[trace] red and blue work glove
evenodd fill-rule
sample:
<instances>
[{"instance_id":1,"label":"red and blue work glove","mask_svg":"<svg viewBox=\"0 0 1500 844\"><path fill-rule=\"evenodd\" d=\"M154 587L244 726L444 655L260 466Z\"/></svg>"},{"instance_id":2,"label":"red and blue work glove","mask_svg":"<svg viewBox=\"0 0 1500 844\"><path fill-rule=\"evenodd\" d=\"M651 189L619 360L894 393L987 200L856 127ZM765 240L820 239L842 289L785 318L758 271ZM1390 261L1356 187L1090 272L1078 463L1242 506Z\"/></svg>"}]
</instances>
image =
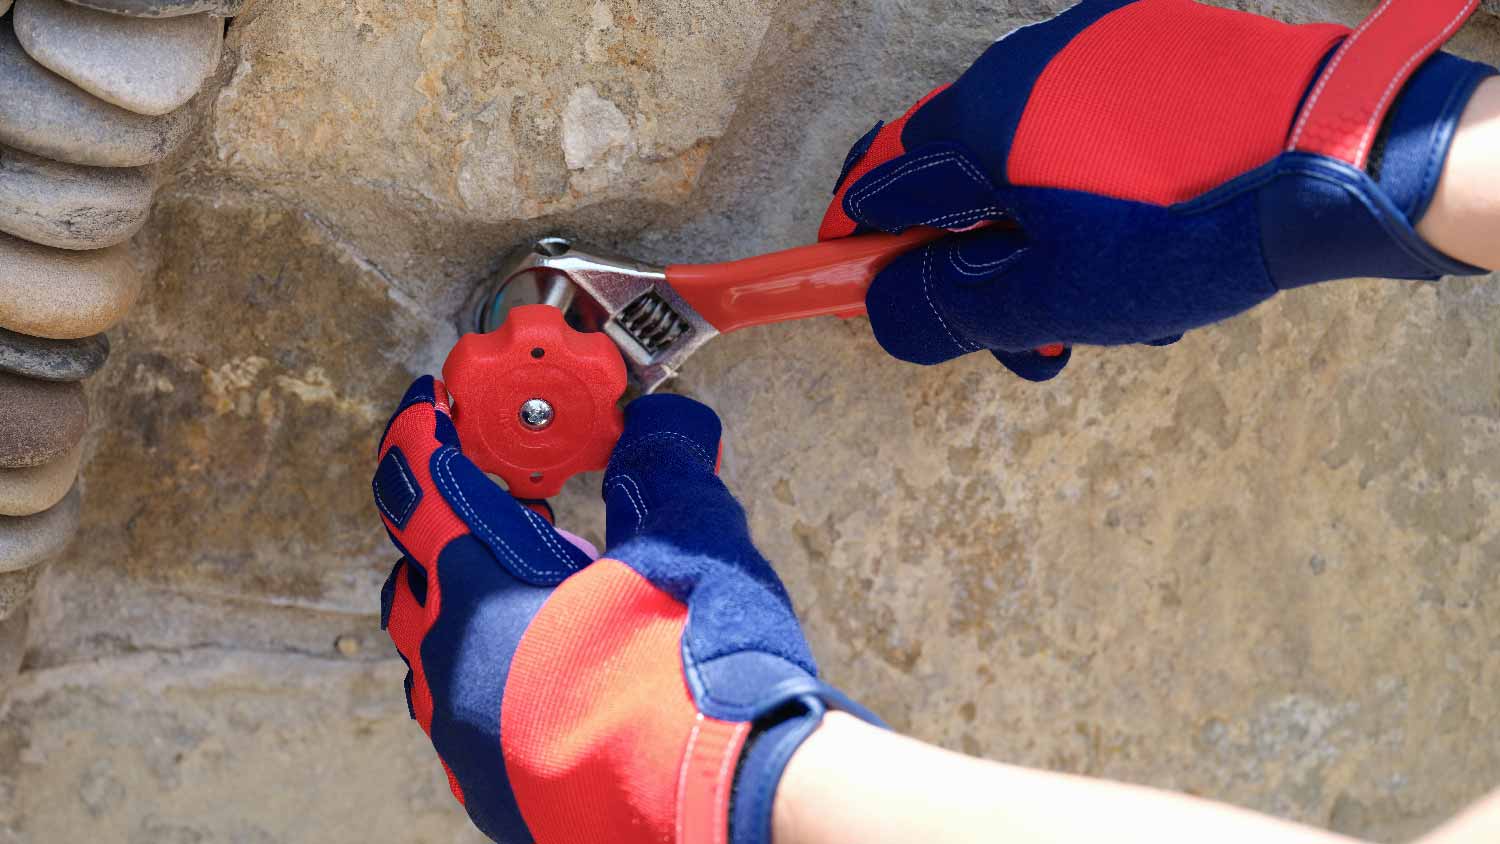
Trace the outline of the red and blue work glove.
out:
<instances>
[{"instance_id":1,"label":"red and blue work glove","mask_svg":"<svg viewBox=\"0 0 1500 844\"><path fill-rule=\"evenodd\" d=\"M715 473L722 429L716 414L701 404L673 395L646 396L627 407L625 429L605 476L608 555L598 560L502 490L462 455L442 384L427 376L412 385L383 437L372 489L384 523L402 555L382 593L382 622L409 668L406 689L412 715L427 732L448 774L452 790L479 829L497 842L611 842L615 844L769 842L772 802L786 762L831 706L874 718L817 678L815 665L781 582L751 543L744 512Z\"/></svg>"},{"instance_id":2,"label":"red and blue work glove","mask_svg":"<svg viewBox=\"0 0 1500 844\"><path fill-rule=\"evenodd\" d=\"M875 279L866 301L875 334L888 353L928 365L984 349L1023 377L1044 381L1063 369L1073 344L1172 343L1185 331L1241 313L1280 291L1325 280L1369 276L1416 279L1485 272L1432 249L1414 230L1436 191L1456 124L1476 86L1496 69L1435 51L1465 22L1480 0L1387 0L1358 31L1327 24L1297 26L1184 0L1086 0L1053 19L1017 30L994 44L957 82L934 91L893 124L879 124L853 147L819 235L823 239L924 225L962 231L899 258Z\"/></svg>"}]
</instances>

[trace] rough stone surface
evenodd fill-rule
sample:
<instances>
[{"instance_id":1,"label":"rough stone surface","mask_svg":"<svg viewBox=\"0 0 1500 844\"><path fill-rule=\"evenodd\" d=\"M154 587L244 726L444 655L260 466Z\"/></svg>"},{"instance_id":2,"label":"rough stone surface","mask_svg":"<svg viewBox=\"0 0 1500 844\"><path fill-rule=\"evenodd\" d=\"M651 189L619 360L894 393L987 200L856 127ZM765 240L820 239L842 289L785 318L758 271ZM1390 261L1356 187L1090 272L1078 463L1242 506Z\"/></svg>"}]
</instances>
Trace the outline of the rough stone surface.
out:
<instances>
[{"instance_id":1,"label":"rough stone surface","mask_svg":"<svg viewBox=\"0 0 1500 844\"><path fill-rule=\"evenodd\" d=\"M47 569L43 564L16 571L0 573L0 621L4 621L28 603L40 574Z\"/></svg>"},{"instance_id":2,"label":"rough stone surface","mask_svg":"<svg viewBox=\"0 0 1500 844\"><path fill-rule=\"evenodd\" d=\"M56 340L21 334L0 328L0 370L35 379L54 381L77 381L89 377L103 365L108 356L109 346L107 336L100 334L74 340Z\"/></svg>"},{"instance_id":3,"label":"rough stone surface","mask_svg":"<svg viewBox=\"0 0 1500 844\"><path fill-rule=\"evenodd\" d=\"M17 571L35 566L55 558L65 550L77 531L80 519L80 495L76 484L62 501L49 510L35 515L19 517L0 516L0 573Z\"/></svg>"},{"instance_id":4,"label":"rough stone surface","mask_svg":"<svg viewBox=\"0 0 1500 844\"><path fill-rule=\"evenodd\" d=\"M401 698L388 694L391 683L399 687L405 669L391 663L341 660L330 648L327 654L282 657L205 649L182 655L138 654L82 666L25 673L11 693L9 723L29 729L23 741L0 742L0 792L13 798L0 803L0 830L10 829L21 842L114 842L262 844L326 839L454 844L485 844L450 797L445 779L408 734L413 727ZM151 736L150 741L119 741L122 735Z\"/></svg>"},{"instance_id":5,"label":"rough stone surface","mask_svg":"<svg viewBox=\"0 0 1500 844\"><path fill-rule=\"evenodd\" d=\"M23 660L27 641L28 625L27 613L23 611L12 614L9 618L0 620L0 706L3 704L9 688L14 680Z\"/></svg>"},{"instance_id":6,"label":"rough stone surface","mask_svg":"<svg viewBox=\"0 0 1500 844\"><path fill-rule=\"evenodd\" d=\"M0 468L17 468L37 466L57 458L80 441L87 427L88 403L82 388L76 383L60 383L35 380L0 372Z\"/></svg>"},{"instance_id":7,"label":"rough stone surface","mask_svg":"<svg viewBox=\"0 0 1500 844\"><path fill-rule=\"evenodd\" d=\"M123 317L140 293L144 277L134 264L128 245L85 251L60 250L42 246L0 233L0 326L29 335L51 339L81 340L105 331Z\"/></svg>"},{"instance_id":8,"label":"rough stone surface","mask_svg":"<svg viewBox=\"0 0 1500 844\"><path fill-rule=\"evenodd\" d=\"M139 114L164 115L189 102L218 64L224 29L224 21L204 15L157 19L127 18L78 6L63 0L21 0L13 16L15 33L28 54L43 66L104 101Z\"/></svg>"},{"instance_id":9,"label":"rough stone surface","mask_svg":"<svg viewBox=\"0 0 1500 844\"><path fill-rule=\"evenodd\" d=\"M27 516L39 513L57 504L68 492L76 478L83 450L81 443L45 464L23 468L0 468L0 515L13 516Z\"/></svg>"},{"instance_id":10,"label":"rough stone surface","mask_svg":"<svg viewBox=\"0 0 1500 844\"><path fill-rule=\"evenodd\" d=\"M74 250L98 249L124 243L146 223L155 189L151 175L144 169L88 167L52 161L0 146L0 231L40 244Z\"/></svg>"},{"instance_id":11,"label":"rough stone surface","mask_svg":"<svg viewBox=\"0 0 1500 844\"><path fill-rule=\"evenodd\" d=\"M857 0L699 4L647 0L332 4L281 0L256 5L230 29L225 87L194 157L175 173L137 247L161 265L148 294L114 333L115 354L89 385L99 420L85 474L90 508L76 550L49 567L34 602L27 660L0 736L0 839L330 843L475 841L400 699L401 666L378 628L376 593L394 558L367 500L370 452L409 378L439 369L459 304L513 242L554 228L654 262L728 259L810 240L849 142L963 68L995 35L1071 5L1069 0L970 3ZM1402 841L1500 782L1500 651L1500 342L1500 279L1425 285L1364 281L1307 288L1167 349L1080 350L1069 373L1047 386L1021 383L981 357L927 370L882 358L863 321L816 320L723 336L691 362L680 389L710 401L727 419L726 479L747 503L759 544L785 577L826 675L905 731L990 758L1182 789L1380 841ZM1239 0L1227 4L1306 19L1356 20L1368 0ZM556 502L566 524L599 541L597 477L576 483ZM1455 43L1465 55L1500 60L1500 22L1483 15Z\"/></svg>"},{"instance_id":12,"label":"rough stone surface","mask_svg":"<svg viewBox=\"0 0 1500 844\"><path fill-rule=\"evenodd\" d=\"M204 13L220 17L229 17L239 14L248 0L68 0L78 5L119 15L151 18L174 17Z\"/></svg>"},{"instance_id":13,"label":"rough stone surface","mask_svg":"<svg viewBox=\"0 0 1500 844\"><path fill-rule=\"evenodd\" d=\"M20 9L0 23L0 86L7 94L0 102L0 143L69 163L108 167L137 167L159 162L176 149L190 129L190 113L181 111L161 116L140 115L101 100L41 66L23 50L9 22L20 23Z\"/></svg>"},{"instance_id":14,"label":"rough stone surface","mask_svg":"<svg viewBox=\"0 0 1500 844\"><path fill-rule=\"evenodd\" d=\"M712 140L724 133L765 29L774 0L571 0L549 3L478 0L472 2L331 4L318 0L284 0L250 6L229 31L237 55L232 75L216 96L215 117L199 173L251 185L308 211L375 265L418 288L408 291L419 297L452 296L474 266L493 260L496 245L552 225L627 212L643 220L688 197L708 158Z\"/></svg>"}]
</instances>

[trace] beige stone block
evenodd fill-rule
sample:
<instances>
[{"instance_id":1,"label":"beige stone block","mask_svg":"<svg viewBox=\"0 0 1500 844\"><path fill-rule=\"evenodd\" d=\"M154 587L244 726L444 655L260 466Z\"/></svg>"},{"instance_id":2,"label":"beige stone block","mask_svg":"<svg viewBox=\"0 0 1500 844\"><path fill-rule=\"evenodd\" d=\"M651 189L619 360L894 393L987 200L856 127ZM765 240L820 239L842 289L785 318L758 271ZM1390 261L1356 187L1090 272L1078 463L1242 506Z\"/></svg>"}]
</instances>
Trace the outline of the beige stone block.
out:
<instances>
[{"instance_id":1,"label":"beige stone block","mask_svg":"<svg viewBox=\"0 0 1500 844\"><path fill-rule=\"evenodd\" d=\"M97 249L121 243L133 236L145 223L155 190L151 175L144 169L91 167L54 161L0 146L0 230L39 244L74 250Z\"/></svg>"},{"instance_id":2,"label":"beige stone block","mask_svg":"<svg viewBox=\"0 0 1500 844\"><path fill-rule=\"evenodd\" d=\"M80 516L80 496L76 484L64 499L52 508L36 515L20 517L0 516L0 573L20 570L40 564L56 557L65 549L78 529Z\"/></svg>"},{"instance_id":3,"label":"beige stone block","mask_svg":"<svg viewBox=\"0 0 1500 844\"><path fill-rule=\"evenodd\" d=\"M123 16L158 18L198 14L207 14L219 17L231 17L240 13L247 6L248 0L70 0L78 5Z\"/></svg>"},{"instance_id":4,"label":"beige stone block","mask_svg":"<svg viewBox=\"0 0 1500 844\"><path fill-rule=\"evenodd\" d=\"M0 326L27 335L57 339L79 339L105 331L123 317L136 300L142 287L142 278L131 259L129 248L123 245L90 251L64 250L42 246L0 233Z\"/></svg>"},{"instance_id":5,"label":"beige stone block","mask_svg":"<svg viewBox=\"0 0 1500 844\"><path fill-rule=\"evenodd\" d=\"M40 64L102 100L141 115L163 115L180 108L194 96L217 65L223 39L224 21L204 14L159 19L127 18L58 0L20 0L13 17L16 35L28 54Z\"/></svg>"},{"instance_id":6,"label":"beige stone block","mask_svg":"<svg viewBox=\"0 0 1500 844\"><path fill-rule=\"evenodd\" d=\"M40 65L26 53L10 26L0 27L0 89L6 92L0 100L0 143L60 161L91 166L114 167L138 167L159 162L176 149L186 137L192 117L186 110L159 116L137 114L97 98ZM21 10L17 8L10 17L17 17Z\"/></svg>"},{"instance_id":7,"label":"beige stone block","mask_svg":"<svg viewBox=\"0 0 1500 844\"><path fill-rule=\"evenodd\" d=\"M530 5L494 0L415 7L400 3L332 5L324 0L281 0L253 5L230 29L226 48L240 56L234 75L217 95L204 152L214 170L305 207L388 272L417 279L431 278L416 256L432 248L462 261L481 260L501 231L526 222L589 210L646 219L692 196L714 141L728 130L774 7L774 0L558 0Z\"/></svg>"},{"instance_id":8,"label":"beige stone block","mask_svg":"<svg viewBox=\"0 0 1500 844\"><path fill-rule=\"evenodd\" d=\"M57 458L37 466L21 468L0 468L0 516L28 516L40 513L57 504L68 492L77 476L83 449L81 442Z\"/></svg>"}]
</instances>

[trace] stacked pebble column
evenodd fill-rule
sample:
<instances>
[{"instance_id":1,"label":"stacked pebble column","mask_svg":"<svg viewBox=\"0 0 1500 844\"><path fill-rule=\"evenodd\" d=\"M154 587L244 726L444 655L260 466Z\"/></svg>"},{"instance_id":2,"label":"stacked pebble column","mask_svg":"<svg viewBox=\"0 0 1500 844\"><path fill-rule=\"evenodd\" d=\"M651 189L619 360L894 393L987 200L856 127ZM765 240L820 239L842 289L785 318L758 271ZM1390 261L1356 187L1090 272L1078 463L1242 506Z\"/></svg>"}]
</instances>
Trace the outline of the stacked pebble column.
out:
<instances>
[{"instance_id":1,"label":"stacked pebble column","mask_svg":"<svg viewBox=\"0 0 1500 844\"><path fill-rule=\"evenodd\" d=\"M62 554L78 527L80 507L77 481L89 408L80 382L103 365L110 349L104 332L121 319L136 299L142 284L126 242L145 224L154 193L154 166L171 154L188 135L191 100L218 65L226 17L238 13L242 0L0 0L0 699L18 669L25 648L29 599L43 565Z\"/></svg>"}]
</instances>

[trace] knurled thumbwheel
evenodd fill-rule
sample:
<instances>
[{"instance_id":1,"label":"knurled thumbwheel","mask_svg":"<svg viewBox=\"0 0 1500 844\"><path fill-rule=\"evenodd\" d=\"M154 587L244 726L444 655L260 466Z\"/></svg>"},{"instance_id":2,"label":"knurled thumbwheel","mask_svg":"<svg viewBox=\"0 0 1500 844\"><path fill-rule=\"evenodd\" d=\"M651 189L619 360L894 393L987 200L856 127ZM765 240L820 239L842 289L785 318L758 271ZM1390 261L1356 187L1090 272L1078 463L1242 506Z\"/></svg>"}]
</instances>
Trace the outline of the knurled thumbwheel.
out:
<instances>
[{"instance_id":1,"label":"knurled thumbwheel","mask_svg":"<svg viewBox=\"0 0 1500 844\"><path fill-rule=\"evenodd\" d=\"M566 480L576 473L604 469L623 430L623 415L618 404L628 382L622 354L605 334L580 332L567 325L562 309L540 304L515 307L494 332L464 335L444 362L443 377L453 400L452 415L465 454L483 471L502 477L512 494L521 498L547 498L559 492Z\"/></svg>"}]
</instances>

